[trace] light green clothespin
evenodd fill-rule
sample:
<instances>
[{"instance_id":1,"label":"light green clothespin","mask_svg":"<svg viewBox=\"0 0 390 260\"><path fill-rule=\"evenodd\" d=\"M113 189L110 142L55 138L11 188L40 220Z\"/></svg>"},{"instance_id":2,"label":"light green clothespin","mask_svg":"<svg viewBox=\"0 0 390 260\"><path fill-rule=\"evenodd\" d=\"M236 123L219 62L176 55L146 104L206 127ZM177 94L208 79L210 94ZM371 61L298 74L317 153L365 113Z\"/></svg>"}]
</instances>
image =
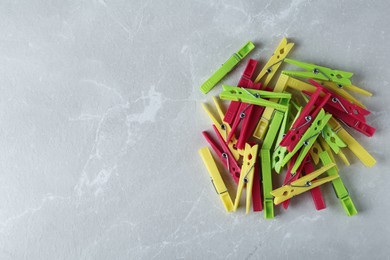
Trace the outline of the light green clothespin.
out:
<instances>
[{"instance_id":1,"label":"light green clothespin","mask_svg":"<svg viewBox=\"0 0 390 260\"><path fill-rule=\"evenodd\" d=\"M332 181L332 182L336 195L340 201L347 215L350 216L356 215L358 213L352 200L349 195L349 193L342 181L341 177ZM320 159L323 165L326 165L332 162L332 161L327 151L323 151L318 155L320 155ZM329 176L333 176L338 175L338 171L336 167L330 168L327 172Z\"/></svg>"},{"instance_id":2,"label":"light green clothespin","mask_svg":"<svg viewBox=\"0 0 390 260\"><path fill-rule=\"evenodd\" d=\"M325 67L320 66L291 59L286 58L283 60L287 63L292 64L307 70L306 72L298 71L283 71L282 73L289 76L304 78L309 78L328 81L337 84L339 88L345 88L360 94L368 96L372 96L372 93L369 92L356 86L352 85L350 79L353 75L353 73L340 70L335 70Z\"/></svg>"},{"instance_id":3,"label":"light green clothespin","mask_svg":"<svg viewBox=\"0 0 390 260\"><path fill-rule=\"evenodd\" d=\"M346 147L347 146L341 139L332 129L329 125L330 124L326 124L323 129L322 131L322 135L325 140L328 144L335 154L337 154L340 152L340 148Z\"/></svg>"},{"instance_id":4,"label":"light green clothespin","mask_svg":"<svg viewBox=\"0 0 390 260\"><path fill-rule=\"evenodd\" d=\"M272 183L272 175L271 160L270 151L273 145L284 116L283 112L279 110L275 110L269 129L265 138L263 144L262 148L260 152L261 162L262 179L263 185L264 207L264 215L266 219L270 219L274 217L274 209L273 196L270 194L273 188ZM289 99L281 99L279 104L286 106L288 105Z\"/></svg>"},{"instance_id":5,"label":"light green clothespin","mask_svg":"<svg viewBox=\"0 0 390 260\"><path fill-rule=\"evenodd\" d=\"M302 146L302 148L291 171L295 173L298 168L314 143L320 133L331 117L331 114L325 114L325 112L322 108L311 125L302 136L297 144L291 152L286 155L282 161L282 167L291 159L294 154L299 151Z\"/></svg>"},{"instance_id":6,"label":"light green clothespin","mask_svg":"<svg viewBox=\"0 0 390 260\"><path fill-rule=\"evenodd\" d=\"M291 99L291 93L283 93L267 91L250 89L243 88L232 86L222 85L223 90L219 95L221 99L228 100L244 102L245 103L274 108L283 112L287 111L287 105L280 104L265 99L274 98Z\"/></svg>"},{"instance_id":7,"label":"light green clothespin","mask_svg":"<svg viewBox=\"0 0 390 260\"><path fill-rule=\"evenodd\" d=\"M203 93L206 94L224 77L248 54L255 48L255 45L250 41L249 41L237 52L232 55L217 71L204 82L200 88Z\"/></svg>"}]
</instances>

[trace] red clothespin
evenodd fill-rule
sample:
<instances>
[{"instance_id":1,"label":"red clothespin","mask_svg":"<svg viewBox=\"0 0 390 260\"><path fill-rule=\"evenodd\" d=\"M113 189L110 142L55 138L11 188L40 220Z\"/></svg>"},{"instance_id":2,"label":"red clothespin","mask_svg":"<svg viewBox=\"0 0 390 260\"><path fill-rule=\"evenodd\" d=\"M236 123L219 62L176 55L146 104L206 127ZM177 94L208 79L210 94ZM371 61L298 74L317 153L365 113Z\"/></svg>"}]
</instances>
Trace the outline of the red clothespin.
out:
<instances>
[{"instance_id":1,"label":"red clothespin","mask_svg":"<svg viewBox=\"0 0 390 260\"><path fill-rule=\"evenodd\" d=\"M288 166L284 181L283 180L283 185L287 185L296 180L300 177L303 168L303 164L301 164L295 173L292 173L291 171L294 165L299 153L296 153L291 159L288 164ZM286 209L287 209L290 201L290 199L283 201L282 204L283 208ZM307 157L306 155L305 160Z\"/></svg>"},{"instance_id":2,"label":"red clothespin","mask_svg":"<svg viewBox=\"0 0 390 260\"><path fill-rule=\"evenodd\" d=\"M242 75L238 84L238 87L248 88L252 88L254 87L254 83L251 79L255 71L258 61L254 60L255 59L250 59L248 62L246 67ZM234 121L236 115L239 109L241 102L237 101L232 101L229 106L226 112L224 119L224 121L232 125Z\"/></svg>"},{"instance_id":3,"label":"red clothespin","mask_svg":"<svg viewBox=\"0 0 390 260\"><path fill-rule=\"evenodd\" d=\"M235 182L237 183L239 182L240 172L241 168L239 167L237 162L220 134L215 126L213 124L213 128L217 136L219 143L215 142L208 133L207 131L203 131L202 133L205 138L209 144L210 144L214 151L220 159L221 161L231 174Z\"/></svg>"},{"instance_id":4,"label":"red clothespin","mask_svg":"<svg viewBox=\"0 0 390 260\"><path fill-rule=\"evenodd\" d=\"M308 102L304 107L298 118L295 121L280 143L280 145L286 147L289 152L293 151L296 145L299 141L301 137L309 127L321 109L331 96L328 92L324 97L319 96L325 89L319 84L313 80L312 84L317 87L316 91L311 94L311 97Z\"/></svg>"},{"instance_id":5,"label":"red clothespin","mask_svg":"<svg viewBox=\"0 0 390 260\"><path fill-rule=\"evenodd\" d=\"M261 177L260 168L258 162L258 160L257 160L254 167L255 170L254 175L252 189L252 197L253 211L255 212L264 210L263 209L262 191L261 188L261 180L260 175ZM255 144L251 143L250 143L251 146Z\"/></svg>"},{"instance_id":6,"label":"red clothespin","mask_svg":"<svg viewBox=\"0 0 390 260\"><path fill-rule=\"evenodd\" d=\"M345 124L370 137L375 133L376 129L366 123L366 118L364 117L370 114L369 111L359 106L352 103L340 96L324 88L324 92L331 95L327 102L324 106L325 111L329 112L336 118L340 120L345 123ZM313 95L305 90L304 93L308 95ZM318 83L312 80L308 80L313 84L313 82Z\"/></svg>"},{"instance_id":7,"label":"red clothespin","mask_svg":"<svg viewBox=\"0 0 390 260\"><path fill-rule=\"evenodd\" d=\"M326 205L320 188L319 186L310 190L314 204L317 210L321 210L326 208ZM307 156L303 164L303 168L302 175L307 175L315 171L315 169L311 156Z\"/></svg>"}]
</instances>

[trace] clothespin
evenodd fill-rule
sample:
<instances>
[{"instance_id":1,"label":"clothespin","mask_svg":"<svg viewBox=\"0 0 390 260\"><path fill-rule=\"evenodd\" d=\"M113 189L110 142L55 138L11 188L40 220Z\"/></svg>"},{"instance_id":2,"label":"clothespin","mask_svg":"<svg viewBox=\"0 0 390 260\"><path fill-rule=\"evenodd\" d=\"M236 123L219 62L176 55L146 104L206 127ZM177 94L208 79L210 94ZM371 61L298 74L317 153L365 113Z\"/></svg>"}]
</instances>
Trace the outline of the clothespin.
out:
<instances>
[{"instance_id":1,"label":"clothespin","mask_svg":"<svg viewBox=\"0 0 390 260\"><path fill-rule=\"evenodd\" d=\"M263 209L262 191L261 188L261 180L260 175L261 177L261 171L259 168L258 160L257 162L256 160L254 171L254 175L252 189L252 195L253 211L255 212L264 210Z\"/></svg>"},{"instance_id":2,"label":"clothespin","mask_svg":"<svg viewBox=\"0 0 390 260\"><path fill-rule=\"evenodd\" d=\"M240 177L238 185L237 192L233 208L234 211L236 211L238 207L241 197L244 186L246 186L246 212L248 215L250 208L252 191L254 176L255 166L257 155L258 145L251 146L248 144L246 144L244 152L243 163L241 170Z\"/></svg>"},{"instance_id":3,"label":"clothespin","mask_svg":"<svg viewBox=\"0 0 390 260\"><path fill-rule=\"evenodd\" d=\"M311 84L296 79L284 74L281 74L278 81L277 86L278 88L278 83L280 84L278 89L282 89L284 90L279 90L279 92L283 91L288 88L290 88L301 91L315 92L316 88L316 87ZM328 88L335 93L336 93L341 96L348 100L352 103L356 104L363 108L365 108L365 106L358 100L342 88L337 87L336 88L332 82L322 82L323 85Z\"/></svg>"},{"instance_id":4,"label":"clothespin","mask_svg":"<svg viewBox=\"0 0 390 260\"><path fill-rule=\"evenodd\" d=\"M283 38L276 49L271 57L265 65L255 80L255 83L258 83L266 75L264 82L264 87L267 87L272 78L282 63L284 59L293 47L295 43L287 43L287 39Z\"/></svg>"},{"instance_id":5,"label":"clothespin","mask_svg":"<svg viewBox=\"0 0 390 260\"><path fill-rule=\"evenodd\" d=\"M205 131L202 132L203 135L212 148L226 168L231 174L235 182L238 183L240 174L240 167L239 167L237 162L231 152L229 148L218 131L218 130L214 124L213 128L217 136L219 144L213 140L209 134Z\"/></svg>"},{"instance_id":6,"label":"clothespin","mask_svg":"<svg viewBox=\"0 0 390 260\"><path fill-rule=\"evenodd\" d=\"M334 117L329 120L329 124L333 131L338 134L339 137L343 140L346 145L347 143L347 148L351 150L359 159L365 166L370 167L371 167L376 164L376 161L369 152L354 139L340 124Z\"/></svg>"},{"instance_id":7,"label":"clothespin","mask_svg":"<svg viewBox=\"0 0 390 260\"><path fill-rule=\"evenodd\" d=\"M270 107L266 107L261 117L253 134L254 137L263 140L266 133L268 129L269 124L274 112L274 108ZM286 88L286 84L287 82L288 76L284 76L282 73L279 78L277 82L273 91L275 93L279 93L283 92ZM278 98L274 98L269 100L272 102L278 102L279 100Z\"/></svg>"},{"instance_id":8,"label":"clothespin","mask_svg":"<svg viewBox=\"0 0 390 260\"><path fill-rule=\"evenodd\" d=\"M293 182L287 185L283 185L283 186L277 189L272 191L271 194L275 197L274 201L275 205L277 205L288 199L292 198L292 197L300 194L313 188L336 179L340 176L330 176L315 180L315 178L319 176L336 165L333 163L329 163L321 168L305 176L300 178Z\"/></svg>"},{"instance_id":9,"label":"clothespin","mask_svg":"<svg viewBox=\"0 0 390 260\"><path fill-rule=\"evenodd\" d=\"M344 185L336 167L333 167L327 171L329 177L330 176L338 176L338 178L334 179L332 182L335 192L347 215L350 216L357 214L357 211L347 189ZM332 162L332 160L328 152L324 150L324 152L321 148L321 146L318 146L316 152L318 155L323 165L327 165Z\"/></svg>"},{"instance_id":10,"label":"clothespin","mask_svg":"<svg viewBox=\"0 0 390 260\"><path fill-rule=\"evenodd\" d=\"M223 90L219 95L221 99L239 101L246 103L262 106L268 107L272 107L278 110L286 111L287 107L286 105L282 105L265 99L274 98L279 98L290 99L292 94L286 93L277 93L269 91L258 90L248 89L231 86L223 85Z\"/></svg>"},{"instance_id":11,"label":"clothespin","mask_svg":"<svg viewBox=\"0 0 390 260\"><path fill-rule=\"evenodd\" d=\"M292 158L292 156L300 150L298 157L292 170L294 173L302 162L306 155L310 150L312 146L324 127L331 117L331 114L325 114L325 112L322 108L311 125L302 136L297 143L292 151L286 155L282 161L282 167Z\"/></svg>"},{"instance_id":12,"label":"clothespin","mask_svg":"<svg viewBox=\"0 0 390 260\"><path fill-rule=\"evenodd\" d=\"M284 74L291 76L299 77L304 78L309 78L328 81L332 82L336 84L341 88L345 88L360 94L368 96L372 96L372 93L352 85L350 79L353 75L353 73L339 70L335 70L313 64L301 62L296 60L285 58L284 61L290 64L292 64L307 70L306 72L294 71L283 71Z\"/></svg>"},{"instance_id":13,"label":"clothespin","mask_svg":"<svg viewBox=\"0 0 390 260\"><path fill-rule=\"evenodd\" d=\"M227 212L229 212L233 210L233 203L223 180L215 162L208 147L204 147L199 150L199 153L210 175L211 179L211 181L225 208Z\"/></svg>"},{"instance_id":14,"label":"clothespin","mask_svg":"<svg viewBox=\"0 0 390 260\"><path fill-rule=\"evenodd\" d=\"M255 45L251 42L249 41L237 52L232 55L211 77L204 82L200 88L203 93L206 94L224 77L249 53L254 49Z\"/></svg>"},{"instance_id":15,"label":"clothespin","mask_svg":"<svg viewBox=\"0 0 390 260\"><path fill-rule=\"evenodd\" d=\"M326 206L320 187L318 186L319 187L314 187L314 188L310 190L312 197L316 210L321 210L326 208ZM303 170L301 174L304 176L306 176L311 173L315 171L315 169L312 161L310 157L311 156L308 156L305 161L303 165ZM331 169L327 170L330 171L330 170Z\"/></svg>"},{"instance_id":16,"label":"clothespin","mask_svg":"<svg viewBox=\"0 0 390 260\"><path fill-rule=\"evenodd\" d=\"M366 121L365 116L371 113L369 111L354 104L336 94L324 89L324 91L331 95L328 101L324 106L324 109L335 117L339 119L345 123L349 126L366 135L370 137L375 133L375 128L369 125L364 121ZM304 91L305 94L312 95L311 93ZM308 80L312 83L316 81Z\"/></svg>"},{"instance_id":17,"label":"clothespin","mask_svg":"<svg viewBox=\"0 0 390 260\"><path fill-rule=\"evenodd\" d=\"M283 185L287 185L293 182L298 179L301 175L302 170L304 165L304 163L303 163L298 167L296 171L293 172L292 170L295 164L298 154L295 154L288 163L288 165L285 177L283 183ZM289 204L289 198L282 203L283 208L287 209ZM306 159L305 157L304 162Z\"/></svg>"},{"instance_id":18,"label":"clothespin","mask_svg":"<svg viewBox=\"0 0 390 260\"><path fill-rule=\"evenodd\" d=\"M276 141L276 145L272 155L272 168L279 174L281 170L282 166L281 164L284 157L287 153L288 152L286 147L282 146L279 145L286 133L288 128L287 127L288 118L290 114L290 109L288 106L288 110L285 113L282 123L280 128L278 137ZM301 107L299 107L298 110L297 114L293 122L297 119L301 111Z\"/></svg>"},{"instance_id":19,"label":"clothespin","mask_svg":"<svg viewBox=\"0 0 390 260\"><path fill-rule=\"evenodd\" d=\"M247 88L258 89L262 88L260 83L255 84L251 79L258 63L257 61L253 59L249 59L249 60L237 86L240 87ZM239 109L241 102L237 101L232 101L229 106L226 112L224 119L224 121L230 124L231 125L233 125L234 120Z\"/></svg>"},{"instance_id":20,"label":"clothespin","mask_svg":"<svg viewBox=\"0 0 390 260\"><path fill-rule=\"evenodd\" d=\"M288 151L292 151L299 141L301 137L311 125L312 122L327 101L329 100L330 94L325 95L322 99L319 94L324 90L322 87L318 86L316 90L312 95L308 102L303 109L299 116L290 129L286 134L280 143L281 146L286 146Z\"/></svg>"},{"instance_id":21,"label":"clothespin","mask_svg":"<svg viewBox=\"0 0 390 260\"><path fill-rule=\"evenodd\" d=\"M262 172L263 189L264 207L264 215L266 219L274 218L274 213L273 198L271 194L272 188L273 190L272 180L271 157L270 152L283 119L284 113L278 110L274 110L273 118L272 118L270 127L264 140L263 145L260 152ZM288 99L281 99L279 102L283 105L287 105L289 101Z\"/></svg>"},{"instance_id":22,"label":"clothespin","mask_svg":"<svg viewBox=\"0 0 390 260\"><path fill-rule=\"evenodd\" d=\"M218 117L215 117L214 115L205 104L202 104L203 109L204 109L212 121L215 126L216 126L218 131L224 140L227 141L227 136L228 138L230 131L231 133L231 129L230 125L223 121L224 115L224 114L217 98L213 96L213 99L216 109L218 113ZM240 151L236 148L237 140L235 137L232 137L230 141L228 142L227 143L230 150L236 160L238 160L240 156Z\"/></svg>"}]
</instances>

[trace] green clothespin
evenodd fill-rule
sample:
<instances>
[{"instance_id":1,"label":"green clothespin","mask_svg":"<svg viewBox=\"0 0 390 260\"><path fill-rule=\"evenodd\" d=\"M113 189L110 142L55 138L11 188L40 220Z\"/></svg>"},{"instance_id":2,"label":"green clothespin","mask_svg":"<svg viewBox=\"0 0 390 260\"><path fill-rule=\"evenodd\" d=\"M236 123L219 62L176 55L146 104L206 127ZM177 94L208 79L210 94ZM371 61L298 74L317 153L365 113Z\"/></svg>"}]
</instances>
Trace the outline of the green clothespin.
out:
<instances>
[{"instance_id":1,"label":"green clothespin","mask_svg":"<svg viewBox=\"0 0 390 260\"><path fill-rule=\"evenodd\" d=\"M271 98L284 99L291 99L291 93L283 93L267 91L250 89L243 88L232 86L222 85L223 90L219 95L221 99L228 100L244 102L245 103L274 108L283 112L287 111L287 105L281 104L267 100L265 100Z\"/></svg>"},{"instance_id":2,"label":"green clothespin","mask_svg":"<svg viewBox=\"0 0 390 260\"><path fill-rule=\"evenodd\" d=\"M250 41L249 41L237 52L232 55L215 73L204 82L200 88L203 93L206 94L224 77L248 54L255 48L255 45Z\"/></svg>"},{"instance_id":3,"label":"green clothespin","mask_svg":"<svg viewBox=\"0 0 390 260\"><path fill-rule=\"evenodd\" d=\"M283 71L283 74L290 76L305 78L309 78L334 82L342 86L347 85L351 85L350 77L354 76L352 72L347 72L339 70L333 70L329 68L324 67L313 64L303 62L291 59L285 58L284 61L290 64L292 64L307 70L306 72L296 71Z\"/></svg>"},{"instance_id":4,"label":"green clothespin","mask_svg":"<svg viewBox=\"0 0 390 260\"><path fill-rule=\"evenodd\" d=\"M325 140L335 154L338 154L340 150L340 148L346 147L347 146L342 140L332 129L329 125L330 124L326 124L323 129L322 131L322 135Z\"/></svg>"},{"instance_id":5,"label":"green clothespin","mask_svg":"<svg viewBox=\"0 0 390 260\"><path fill-rule=\"evenodd\" d=\"M282 166L282 161L285 155L288 153L287 148L279 145L284 136L287 131L287 125L290 109L288 109L285 114L282 124L280 129L278 138L276 142L277 146L276 146L272 156L272 166L278 174L281 172ZM298 117L302 109L302 107L298 107L295 103L296 102L291 102L296 107L298 111L292 123L293 124Z\"/></svg>"},{"instance_id":6,"label":"green clothespin","mask_svg":"<svg viewBox=\"0 0 390 260\"><path fill-rule=\"evenodd\" d=\"M284 117L284 113L279 110L275 110L269 129L263 143L262 148L260 152L262 176L264 200L264 215L266 219L270 219L274 217L274 209L273 196L270 194L273 189L272 182L272 177L271 158L270 151L274 143L277 134ZM284 106L288 106L289 99L281 99L280 104Z\"/></svg>"},{"instance_id":7,"label":"green clothespin","mask_svg":"<svg viewBox=\"0 0 390 260\"><path fill-rule=\"evenodd\" d=\"M291 171L292 172L296 172L296 171L309 151L320 133L331 117L331 114L325 114L325 112L322 108L311 125L302 136L297 144L291 152L286 155L282 161L282 167L291 159L294 154L299 151L302 146L302 148Z\"/></svg>"},{"instance_id":8,"label":"green clothespin","mask_svg":"<svg viewBox=\"0 0 390 260\"><path fill-rule=\"evenodd\" d=\"M336 195L340 201L347 215L350 216L356 215L358 213L352 200L349 195L349 193L342 181L341 177L340 177L336 179L332 181L332 182ZM326 165L332 162L332 161L328 153L329 152L324 151L320 153L320 158L323 165ZM327 171L328 175L331 176L338 175L338 171L336 167L333 167Z\"/></svg>"}]
</instances>

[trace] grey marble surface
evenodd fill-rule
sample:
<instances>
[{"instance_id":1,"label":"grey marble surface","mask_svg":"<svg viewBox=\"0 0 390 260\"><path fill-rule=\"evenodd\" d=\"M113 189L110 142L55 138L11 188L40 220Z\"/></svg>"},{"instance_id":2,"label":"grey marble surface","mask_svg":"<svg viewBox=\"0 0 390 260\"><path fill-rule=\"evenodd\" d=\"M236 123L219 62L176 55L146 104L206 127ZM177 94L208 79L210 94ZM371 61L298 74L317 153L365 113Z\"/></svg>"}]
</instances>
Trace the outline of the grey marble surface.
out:
<instances>
[{"instance_id":1,"label":"grey marble surface","mask_svg":"<svg viewBox=\"0 0 390 260\"><path fill-rule=\"evenodd\" d=\"M390 77L389 53L390 31L390 1L301 1L112 1L106 0L74 1L4 1L0 3L0 172L0 259L329 259L389 259L390 228L388 222L390 213L389 198L390 167L387 158L390 153L389 127ZM199 90L200 84L224 61L246 41L253 40L258 46L250 56L264 63L284 35L297 44L289 57L355 72L354 83L375 93L373 98L361 98L373 113L367 120L379 129L372 139L354 134L379 162L375 167L368 169L349 153L352 164L349 168L340 165L341 175L359 211L357 216L347 217L330 187L324 187L327 209L317 213L307 193L295 198L287 211L277 209L275 220L265 220L262 213L245 215L243 207L237 213L227 214L215 193L197 150L206 144L200 133L205 129L210 129L210 122L200 106L201 102L211 102L211 96L219 94L220 86L205 96ZM244 63L223 81L232 85L236 84Z\"/></svg>"}]
</instances>

